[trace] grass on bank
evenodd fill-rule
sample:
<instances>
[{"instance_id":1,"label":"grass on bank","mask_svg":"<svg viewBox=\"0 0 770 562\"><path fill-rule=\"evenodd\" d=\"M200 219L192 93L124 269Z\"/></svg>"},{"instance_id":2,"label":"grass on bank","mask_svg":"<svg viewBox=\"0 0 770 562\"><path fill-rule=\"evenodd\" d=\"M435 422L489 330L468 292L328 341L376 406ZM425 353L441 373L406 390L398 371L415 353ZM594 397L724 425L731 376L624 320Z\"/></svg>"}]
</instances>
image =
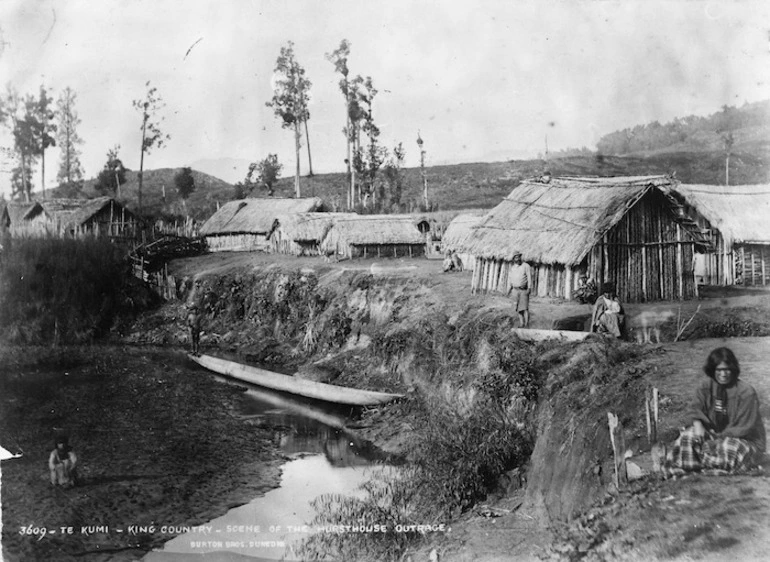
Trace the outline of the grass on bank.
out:
<instances>
[{"instance_id":1,"label":"grass on bank","mask_svg":"<svg viewBox=\"0 0 770 562\"><path fill-rule=\"evenodd\" d=\"M86 343L105 335L111 328L120 315L133 312L146 306L150 300L147 294L137 290L137 285L131 274L126 251L106 240L96 238L70 239L50 238L15 238L6 241L0 264L0 322L8 342L22 344Z\"/></svg>"}]
</instances>

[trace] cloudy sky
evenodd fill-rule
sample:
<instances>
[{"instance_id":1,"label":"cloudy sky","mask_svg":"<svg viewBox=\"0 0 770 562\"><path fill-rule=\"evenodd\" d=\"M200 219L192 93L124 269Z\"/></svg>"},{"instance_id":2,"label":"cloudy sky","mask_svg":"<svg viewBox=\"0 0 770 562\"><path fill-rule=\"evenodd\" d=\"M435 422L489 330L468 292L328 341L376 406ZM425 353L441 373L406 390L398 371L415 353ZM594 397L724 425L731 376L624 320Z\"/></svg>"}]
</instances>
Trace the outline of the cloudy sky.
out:
<instances>
[{"instance_id":1,"label":"cloudy sky","mask_svg":"<svg viewBox=\"0 0 770 562\"><path fill-rule=\"evenodd\" d=\"M172 136L166 148L152 152L145 160L145 168L189 165L203 159L233 158L254 161L276 152L288 176L294 168L293 134L283 129L265 103L272 97L271 78L279 49L291 40L312 84L310 139L315 172L331 172L344 170L344 105L332 64L325 58L344 38L351 42L350 75L371 76L379 92L373 109L386 147L403 141L409 166L419 165L416 133L422 133L429 164L532 157L543 151L546 134L550 150L594 145L602 135L627 126L691 114L708 115L721 107L770 98L770 2L624 1L468 1L226 0L212 1L128 0L3 0L0 4L0 80L23 94L36 93L42 83L57 96L66 86L76 90L85 174L93 177L105 163L107 150L118 143L126 166L139 169L140 118L131 101L143 96L148 80L165 100L163 130ZM47 184L52 185L58 165L58 148L46 152ZM8 192L10 164L5 163L0 174L0 191ZM7 131L1 133L0 144L9 146Z\"/></svg>"}]
</instances>

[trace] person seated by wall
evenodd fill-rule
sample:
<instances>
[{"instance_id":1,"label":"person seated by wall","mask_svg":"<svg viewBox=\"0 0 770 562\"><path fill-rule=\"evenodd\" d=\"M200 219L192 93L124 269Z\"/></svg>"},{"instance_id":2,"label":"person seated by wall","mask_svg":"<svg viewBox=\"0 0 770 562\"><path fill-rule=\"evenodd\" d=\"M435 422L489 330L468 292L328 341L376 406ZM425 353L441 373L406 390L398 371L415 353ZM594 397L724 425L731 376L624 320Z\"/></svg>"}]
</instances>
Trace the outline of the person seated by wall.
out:
<instances>
[{"instance_id":1,"label":"person seated by wall","mask_svg":"<svg viewBox=\"0 0 770 562\"><path fill-rule=\"evenodd\" d=\"M462 271L462 264L460 259L455 250L447 250L443 262L443 272Z\"/></svg>"},{"instance_id":2,"label":"person seated by wall","mask_svg":"<svg viewBox=\"0 0 770 562\"><path fill-rule=\"evenodd\" d=\"M753 468L765 452L766 434L757 393L753 387L739 379L740 367L737 358L729 348L721 347L711 351L703 368L706 377L698 383L688 416L693 424L681 433L666 455L665 447L654 449L654 455L664 457L660 467L662 475L667 478L703 470L715 473L741 473Z\"/></svg>"},{"instance_id":3,"label":"person seated by wall","mask_svg":"<svg viewBox=\"0 0 770 562\"><path fill-rule=\"evenodd\" d=\"M573 299L582 304L594 304L596 300L598 291L595 282L585 274L581 274L578 281L578 286L573 293Z\"/></svg>"},{"instance_id":4,"label":"person seated by wall","mask_svg":"<svg viewBox=\"0 0 770 562\"><path fill-rule=\"evenodd\" d=\"M608 334L620 339L625 331L625 312L615 292L615 288L614 283L603 283L603 291L602 296L598 297L594 305L591 323L591 332Z\"/></svg>"},{"instance_id":5,"label":"person seated by wall","mask_svg":"<svg viewBox=\"0 0 770 562\"><path fill-rule=\"evenodd\" d=\"M74 452L68 443L68 437L65 435L58 435L55 440L55 447L49 456L49 467L51 484L54 486L60 486L67 488L74 486L77 482L77 467L78 459Z\"/></svg>"}]
</instances>

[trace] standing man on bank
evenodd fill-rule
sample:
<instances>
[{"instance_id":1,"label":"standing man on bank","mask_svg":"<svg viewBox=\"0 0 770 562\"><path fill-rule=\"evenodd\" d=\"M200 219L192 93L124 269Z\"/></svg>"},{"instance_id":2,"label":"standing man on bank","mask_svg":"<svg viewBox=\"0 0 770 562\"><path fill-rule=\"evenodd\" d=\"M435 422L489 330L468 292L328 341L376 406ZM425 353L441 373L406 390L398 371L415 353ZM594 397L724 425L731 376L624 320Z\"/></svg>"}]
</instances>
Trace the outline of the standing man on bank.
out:
<instances>
[{"instance_id":1,"label":"standing man on bank","mask_svg":"<svg viewBox=\"0 0 770 562\"><path fill-rule=\"evenodd\" d=\"M515 305L519 318L519 324L520 328L527 328L529 324L529 296L532 284L532 275L530 265L522 261L522 254L519 252L515 252L513 258L514 265L510 268L508 276L509 282L507 296L514 292Z\"/></svg>"}]
</instances>

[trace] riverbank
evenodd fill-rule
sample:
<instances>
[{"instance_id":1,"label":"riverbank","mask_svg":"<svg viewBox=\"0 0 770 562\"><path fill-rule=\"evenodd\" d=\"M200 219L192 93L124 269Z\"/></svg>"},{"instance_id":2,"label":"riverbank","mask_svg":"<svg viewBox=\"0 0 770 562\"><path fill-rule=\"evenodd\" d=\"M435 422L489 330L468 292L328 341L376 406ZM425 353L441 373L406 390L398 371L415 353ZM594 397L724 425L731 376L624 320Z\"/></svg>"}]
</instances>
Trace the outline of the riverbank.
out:
<instances>
[{"instance_id":1,"label":"riverbank","mask_svg":"<svg viewBox=\"0 0 770 562\"><path fill-rule=\"evenodd\" d=\"M2 463L3 534L2 544L4 560L135 560L183 531L185 527L200 525L278 485L281 459L274 444L281 433L237 412L244 393L236 386L219 382L209 375L184 368L187 360L181 351L116 346L65 348L7 347L0 349L0 389L0 434L4 448L23 456ZM46 463L56 432L65 432L80 460L79 485L67 490L51 487Z\"/></svg>"},{"instance_id":2,"label":"riverbank","mask_svg":"<svg viewBox=\"0 0 770 562\"><path fill-rule=\"evenodd\" d=\"M647 385L678 382L667 390L668 439L682 422L675 416L685 402L707 351L694 343L708 336L726 337L719 345L730 345L732 337L767 335L770 292L727 289L695 301L626 306L634 336L644 320L653 323L649 335L674 348L593 339L581 344L525 344L510 334L516 320L508 299L501 295L470 295L470 272L442 274L439 262L427 260L367 260L329 264L320 259L258 254L214 254L173 262L168 269L180 283L180 298L143 315L123 332L113 331L114 347L80 348L73 364L68 350L50 351L57 361L27 369L35 350L17 350L15 359L30 385L13 389L16 420L32 415L28 440L38 448L28 469L38 480L16 473L14 500L27 507L15 519L39 515L33 503L47 491L39 460L47 455L51 428L61 423L55 412L68 407L66 419L78 419L85 403L92 434L103 420L117 431L141 427L152 447L133 437L120 443L94 436L95 448L76 434L72 445L98 464L103 484L112 484L96 503L81 497L66 517L80 521L126 519L147 512L156 523L176 525L179 519L166 504L183 506L190 522L206 522L229 501L242 502L275 482L248 464L257 457L272 463L266 428L250 426L237 416L238 390L180 371L181 355L148 346L186 347L184 300L199 299L204 317L203 352L259 363L273 363L312 378L345 386L406 393L407 399L371 410L349 425L355 433L391 453L413 452L448 462L436 468L433 484L442 489L450 482L440 470L445 467L464 503L448 504L450 516L440 518L454 529L427 548L438 548L443 560L474 560L483 542L487 560L496 560L516 547L511 537L529 532L529 553L572 559L624 535L603 533L601 541L587 541L579 528L561 527L560 517L581 523L580 514L602 499L612 478L605 417L610 407L622 412L629 444L642 445L644 420L639 407ZM509 437L525 451L534 446L529 468L500 454L496 436L485 447L470 430L491 417L484 400L496 399ZM556 319L586 314L591 307L550 299L532 298L532 328L549 328ZM115 543L105 534L77 550L98 559L107 547L118 557L144 551L171 537L156 536ZM152 494L142 498L149 510L119 511L146 487ZM170 419L185 430L157 438L152 433ZM604 517L636 517L630 503L612 502L620 507ZM64 396L48 396L32 383L46 379ZM486 480L482 486L473 465L484 449ZM74 556L47 536L48 553ZM69 504L48 499L42 511L47 514ZM191 479L185 475L202 460L210 467ZM105 468L130 478L108 482ZM516 531L494 540L493 527ZM156 472L154 446L165 459ZM25 447L25 457L4 463L5 470L31 455ZM681 519L697 523L700 513L690 512ZM761 512L753 510L742 515L747 524ZM195 439L205 439L205 448L195 451ZM27 543L13 536L16 552ZM702 488L706 496L723 481ZM414 553L416 561L429 555L426 551ZM141 421L147 411L155 422ZM189 293L198 280L198 295ZM132 423L123 424L121 410ZM540 514L529 508L541 503ZM426 507L415 500L416 511Z\"/></svg>"}]
</instances>

